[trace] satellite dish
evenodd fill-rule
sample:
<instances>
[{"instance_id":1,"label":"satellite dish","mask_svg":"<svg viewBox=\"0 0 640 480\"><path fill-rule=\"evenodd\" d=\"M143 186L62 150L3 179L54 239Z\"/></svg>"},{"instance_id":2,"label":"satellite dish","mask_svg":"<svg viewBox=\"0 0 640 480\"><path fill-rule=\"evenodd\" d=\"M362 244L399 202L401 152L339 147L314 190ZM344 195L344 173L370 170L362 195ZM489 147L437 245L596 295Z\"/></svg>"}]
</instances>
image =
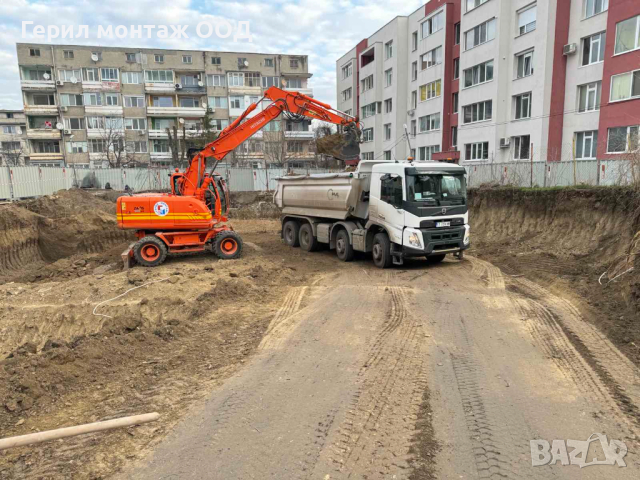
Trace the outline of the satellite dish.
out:
<instances>
[{"instance_id":1,"label":"satellite dish","mask_svg":"<svg viewBox=\"0 0 640 480\"><path fill-rule=\"evenodd\" d=\"M207 109L205 108L209 108L208 107L207 103L203 102L202 104L202 108Z\"/></svg>"},{"instance_id":2,"label":"satellite dish","mask_svg":"<svg viewBox=\"0 0 640 480\"><path fill-rule=\"evenodd\" d=\"M244 62L244 66L247 67L249 66L249 63L246 59Z\"/></svg>"},{"instance_id":3,"label":"satellite dish","mask_svg":"<svg viewBox=\"0 0 640 480\"><path fill-rule=\"evenodd\" d=\"M77 84L78 80L76 77L71 77L70 81L71 81L72 84Z\"/></svg>"},{"instance_id":4,"label":"satellite dish","mask_svg":"<svg viewBox=\"0 0 640 480\"><path fill-rule=\"evenodd\" d=\"M56 129L61 130L65 129L64 128L64 124L62 123L57 123L56 125Z\"/></svg>"},{"instance_id":5,"label":"satellite dish","mask_svg":"<svg viewBox=\"0 0 640 480\"><path fill-rule=\"evenodd\" d=\"M185 123L185 122L184 118L180 118L179 121L179 122L181 125Z\"/></svg>"},{"instance_id":6,"label":"satellite dish","mask_svg":"<svg viewBox=\"0 0 640 480\"><path fill-rule=\"evenodd\" d=\"M99 59L98 55L94 53L94 54L91 55L91 60L95 62L97 62Z\"/></svg>"},{"instance_id":7,"label":"satellite dish","mask_svg":"<svg viewBox=\"0 0 640 480\"><path fill-rule=\"evenodd\" d=\"M51 78L50 74L46 73L45 74L44 72L43 77L45 80L49 80Z\"/></svg>"}]
</instances>

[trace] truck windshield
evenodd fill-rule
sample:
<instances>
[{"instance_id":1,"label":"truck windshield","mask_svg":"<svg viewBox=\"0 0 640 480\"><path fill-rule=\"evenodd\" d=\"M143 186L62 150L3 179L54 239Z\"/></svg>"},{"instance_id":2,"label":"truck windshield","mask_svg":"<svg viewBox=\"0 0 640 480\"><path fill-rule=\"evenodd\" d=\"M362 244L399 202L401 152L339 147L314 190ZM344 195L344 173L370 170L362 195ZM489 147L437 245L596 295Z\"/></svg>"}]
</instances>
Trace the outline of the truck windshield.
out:
<instances>
[{"instance_id":1,"label":"truck windshield","mask_svg":"<svg viewBox=\"0 0 640 480\"><path fill-rule=\"evenodd\" d=\"M418 174L418 175L407 175L407 200L410 202L419 202L426 205L432 205L436 206L447 205L466 205L466 184L464 175L444 174Z\"/></svg>"}]
</instances>

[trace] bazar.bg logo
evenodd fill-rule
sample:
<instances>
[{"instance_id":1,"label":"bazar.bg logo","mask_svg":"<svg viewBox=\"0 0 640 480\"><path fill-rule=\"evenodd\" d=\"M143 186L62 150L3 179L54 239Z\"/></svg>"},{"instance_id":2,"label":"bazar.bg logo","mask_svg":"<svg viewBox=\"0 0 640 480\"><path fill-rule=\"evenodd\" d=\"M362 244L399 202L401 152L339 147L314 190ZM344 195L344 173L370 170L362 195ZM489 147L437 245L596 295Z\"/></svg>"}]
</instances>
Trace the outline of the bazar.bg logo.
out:
<instances>
[{"instance_id":1,"label":"bazar.bg logo","mask_svg":"<svg viewBox=\"0 0 640 480\"><path fill-rule=\"evenodd\" d=\"M623 441L615 440L607 441L606 435L594 433L586 441L568 440L553 440L551 445L547 440L530 440L532 466L556 465L559 461L562 465L576 465L581 468L596 465L617 465L621 467L627 467L623 459L627 453L627 446ZM600 440L599 444L594 442Z\"/></svg>"}]
</instances>

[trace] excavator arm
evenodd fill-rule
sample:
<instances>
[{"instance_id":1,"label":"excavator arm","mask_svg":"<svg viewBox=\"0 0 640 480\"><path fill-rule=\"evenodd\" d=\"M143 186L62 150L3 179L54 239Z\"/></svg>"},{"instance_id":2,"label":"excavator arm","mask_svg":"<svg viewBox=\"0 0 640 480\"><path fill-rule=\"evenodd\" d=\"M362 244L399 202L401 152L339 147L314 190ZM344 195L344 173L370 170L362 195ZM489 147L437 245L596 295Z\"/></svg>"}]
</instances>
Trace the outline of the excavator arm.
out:
<instances>
[{"instance_id":1,"label":"excavator arm","mask_svg":"<svg viewBox=\"0 0 640 480\"><path fill-rule=\"evenodd\" d=\"M187 170L178 183L181 195L196 195L202 187L204 179L214 173L206 174L207 160L211 158L218 162L223 159L237 147L280 115L284 113L294 118L305 117L331 123L343 127L350 141L347 147L347 156L353 158L359 154L358 119L338 111L326 104L297 92L288 92L273 86L265 91L264 98L273 101L264 110L249 119L249 114L255 110L260 102L250 105L245 112L220 133L217 139L206 146L193 157Z\"/></svg>"}]
</instances>

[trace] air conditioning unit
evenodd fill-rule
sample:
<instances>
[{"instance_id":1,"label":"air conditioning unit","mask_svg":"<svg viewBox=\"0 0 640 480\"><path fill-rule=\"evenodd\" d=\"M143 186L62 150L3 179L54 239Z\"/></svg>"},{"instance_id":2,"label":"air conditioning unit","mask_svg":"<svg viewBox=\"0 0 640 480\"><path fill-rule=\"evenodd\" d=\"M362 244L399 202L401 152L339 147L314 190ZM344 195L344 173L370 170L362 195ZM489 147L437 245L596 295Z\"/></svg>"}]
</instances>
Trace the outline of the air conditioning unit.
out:
<instances>
[{"instance_id":1,"label":"air conditioning unit","mask_svg":"<svg viewBox=\"0 0 640 480\"><path fill-rule=\"evenodd\" d=\"M198 83L199 88L200 87L204 87L204 82L200 81Z\"/></svg>"},{"instance_id":2,"label":"air conditioning unit","mask_svg":"<svg viewBox=\"0 0 640 480\"><path fill-rule=\"evenodd\" d=\"M215 112L215 108L208 107L207 110L209 113L213 113Z\"/></svg>"},{"instance_id":3,"label":"air conditioning unit","mask_svg":"<svg viewBox=\"0 0 640 480\"><path fill-rule=\"evenodd\" d=\"M183 88L182 84L181 84L177 83L179 84L175 84L175 89L177 90L181 90Z\"/></svg>"},{"instance_id":4,"label":"air conditioning unit","mask_svg":"<svg viewBox=\"0 0 640 480\"><path fill-rule=\"evenodd\" d=\"M568 56L566 55L571 55L577 52L577 45L574 43L570 44L568 44L563 47L563 55Z\"/></svg>"},{"instance_id":5,"label":"air conditioning unit","mask_svg":"<svg viewBox=\"0 0 640 480\"><path fill-rule=\"evenodd\" d=\"M60 109L61 112L66 112L68 111L68 107L66 106L61 106Z\"/></svg>"},{"instance_id":6,"label":"air conditioning unit","mask_svg":"<svg viewBox=\"0 0 640 480\"><path fill-rule=\"evenodd\" d=\"M139 136L144 136L146 135L146 131L145 130L141 130L138 132Z\"/></svg>"},{"instance_id":7,"label":"air conditioning unit","mask_svg":"<svg viewBox=\"0 0 640 480\"><path fill-rule=\"evenodd\" d=\"M413 109L409 110L408 109L407 115L413 117L415 114L415 110Z\"/></svg>"},{"instance_id":8,"label":"air conditioning unit","mask_svg":"<svg viewBox=\"0 0 640 480\"><path fill-rule=\"evenodd\" d=\"M57 82L56 80L56 85L58 86L62 86L64 85L64 81L58 80Z\"/></svg>"},{"instance_id":9,"label":"air conditioning unit","mask_svg":"<svg viewBox=\"0 0 640 480\"><path fill-rule=\"evenodd\" d=\"M508 148L510 145L510 137L500 138L500 148Z\"/></svg>"},{"instance_id":10,"label":"air conditioning unit","mask_svg":"<svg viewBox=\"0 0 640 480\"><path fill-rule=\"evenodd\" d=\"M72 131L68 129L65 129L64 132L65 135L71 135Z\"/></svg>"}]
</instances>

